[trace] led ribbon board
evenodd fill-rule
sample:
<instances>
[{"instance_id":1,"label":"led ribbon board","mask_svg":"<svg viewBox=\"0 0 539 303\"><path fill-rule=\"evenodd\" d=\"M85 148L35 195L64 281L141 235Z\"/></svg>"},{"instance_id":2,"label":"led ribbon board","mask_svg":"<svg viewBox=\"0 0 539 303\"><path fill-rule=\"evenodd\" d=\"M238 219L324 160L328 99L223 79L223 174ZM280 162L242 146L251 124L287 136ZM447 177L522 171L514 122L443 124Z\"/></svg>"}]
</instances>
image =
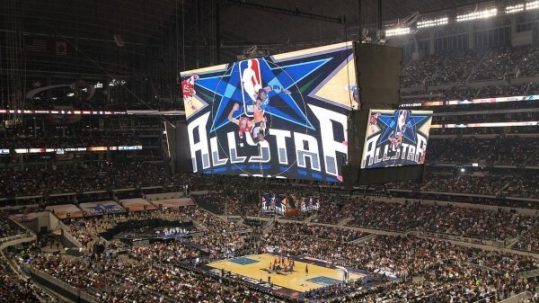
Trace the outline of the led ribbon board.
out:
<instances>
[{"instance_id":1,"label":"led ribbon board","mask_svg":"<svg viewBox=\"0 0 539 303\"><path fill-rule=\"evenodd\" d=\"M341 168L347 152L347 112L359 106L352 42L337 44L219 65L180 73L184 100L193 172L202 173L303 179L336 182L342 180Z\"/></svg>"}]
</instances>

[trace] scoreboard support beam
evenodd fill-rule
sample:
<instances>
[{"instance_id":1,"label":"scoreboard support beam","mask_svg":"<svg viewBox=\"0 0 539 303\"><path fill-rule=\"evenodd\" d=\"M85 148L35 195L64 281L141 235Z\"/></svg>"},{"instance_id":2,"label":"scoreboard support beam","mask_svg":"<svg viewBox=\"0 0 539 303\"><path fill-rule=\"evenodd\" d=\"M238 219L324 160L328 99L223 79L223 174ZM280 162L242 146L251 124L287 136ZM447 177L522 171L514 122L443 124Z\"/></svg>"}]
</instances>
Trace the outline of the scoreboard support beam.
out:
<instances>
[{"instance_id":1,"label":"scoreboard support beam","mask_svg":"<svg viewBox=\"0 0 539 303\"><path fill-rule=\"evenodd\" d=\"M311 13L303 12L296 8L295 10L288 9L266 5L253 3L250 3L246 1L238 0L228 0L225 2L235 5L239 7L250 9L254 9L267 12L299 17L317 20L327 22L342 24L344 24L343 18L333 17Z\"/></svg>"}]
</instances>

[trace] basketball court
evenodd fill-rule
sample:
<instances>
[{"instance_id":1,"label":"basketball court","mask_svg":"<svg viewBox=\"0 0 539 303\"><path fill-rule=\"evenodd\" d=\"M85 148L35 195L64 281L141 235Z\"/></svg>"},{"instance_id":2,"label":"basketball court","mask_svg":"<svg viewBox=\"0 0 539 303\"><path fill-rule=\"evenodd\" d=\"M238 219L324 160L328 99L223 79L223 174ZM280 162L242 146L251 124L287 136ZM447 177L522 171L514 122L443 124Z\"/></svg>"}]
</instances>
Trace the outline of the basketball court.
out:
<instances>
[{"instance_id":1,"label":"basketball court","mask_svg":"<svg viewBox=\"0 0 539 303\"><path fill-rule=\"evenodd\" d=\"M306 291L323 287L339 283L344 280L344 270L339 268L322 266L322 263L316 264L308 260L294 260L295 266L293 272L277 272L269 270L271 264L278 256L267 254L261 254L257 255L250 255L208 263L208 266L215 269L224 270L231 273L245 278L254 283L262 282L267 283L270 276L271 282L274 286L278 286L288 290L294 293L302 293ZM362 273L349 271L349 280L356 280L367 276ZM308 272L304 269L308 266Z\"/></svg>"}]
</instances>

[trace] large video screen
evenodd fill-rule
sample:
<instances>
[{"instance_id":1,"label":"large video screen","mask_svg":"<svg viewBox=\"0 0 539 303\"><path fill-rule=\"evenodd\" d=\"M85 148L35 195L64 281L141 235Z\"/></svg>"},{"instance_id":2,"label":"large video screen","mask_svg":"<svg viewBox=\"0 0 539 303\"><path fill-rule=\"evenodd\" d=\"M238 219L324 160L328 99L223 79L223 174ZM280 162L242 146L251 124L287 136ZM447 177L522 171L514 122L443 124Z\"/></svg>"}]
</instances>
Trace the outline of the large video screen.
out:
<instances>
[{"instance_id":1,"label":"large video screen","mask_svg":"<svg viewBox=\"0 0 539 303\"><path fill-rule=\"evenodd\" d=\"M286 215L288 210L296 208L294 204L292 199L288 196L284 194L279 194L267 192L262 194L261 199L261 207L260 212L265 213L278 214L284 216Z\"/></svg>"},{"instance_id":2,"label":"large video screen","mask_svg":"<svg viewBox=\"0 0 539 303\"><path fill-rule=\"evenodd\" d=\"M432 111L423 111L403 110L370 110L366 138L362 154L361 169L418 165L422 165L425 160L427 145L432 118Z\"/></svg>"},{"instance_id":3,"label":"large video screen","mask_svg":"<svg viewBox=\"0 0 539 303\"><path fill-rule=\"evenodd\" d=\"M304 179L337 182L342 180L341 167L346 160L347 148L347 113L353 108L359 108L353 49L351 41L320 47L193 70L180 73L186 116L193 171L197 173Z\"/></svg>"},{"instance_id":4,"label":"large video screen","mask_svg":"<svg viewBox=\"0 0 539 303\"><path fill-rule=\"evenodd\" d=\"M317 197L309 196L307 197L303 197L301 198L300 207L300 211L303 213L308 213L317 212L320 208L320 199Z\"/></svg>"},{"instance_id":5,"label":"large video screen","mask_svg":"<svg viewBox=\"0 0 539 303\"><path fill-rule=\"evenodd\" d=\"M260 212L264 214L277 214L282 216L293 217L302 214L308 214L317 212L320 208L320 198L315 196L306 196L304 197L297 194L287 194L268 192L262 192L260 199Z\"/></svg>"}]
</instances>

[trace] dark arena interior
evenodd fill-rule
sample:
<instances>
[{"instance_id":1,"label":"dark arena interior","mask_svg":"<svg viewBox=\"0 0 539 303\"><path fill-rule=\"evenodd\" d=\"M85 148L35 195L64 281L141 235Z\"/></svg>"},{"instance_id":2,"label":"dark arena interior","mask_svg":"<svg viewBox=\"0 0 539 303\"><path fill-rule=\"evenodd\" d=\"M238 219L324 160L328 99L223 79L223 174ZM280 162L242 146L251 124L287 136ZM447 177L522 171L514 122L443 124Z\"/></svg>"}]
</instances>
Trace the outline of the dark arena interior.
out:
<instances>
[{"instance_id":1,"label":"dark arena interior","mask_svg":"<svg viewBox=\"0 0 539 303\"><path fill-rule=\"evenodd\" d=\"M539 302L539 0L97 0L0 0L0 302L169 303L343 302L508 303Z\"/></svg>"}]
</instances>

